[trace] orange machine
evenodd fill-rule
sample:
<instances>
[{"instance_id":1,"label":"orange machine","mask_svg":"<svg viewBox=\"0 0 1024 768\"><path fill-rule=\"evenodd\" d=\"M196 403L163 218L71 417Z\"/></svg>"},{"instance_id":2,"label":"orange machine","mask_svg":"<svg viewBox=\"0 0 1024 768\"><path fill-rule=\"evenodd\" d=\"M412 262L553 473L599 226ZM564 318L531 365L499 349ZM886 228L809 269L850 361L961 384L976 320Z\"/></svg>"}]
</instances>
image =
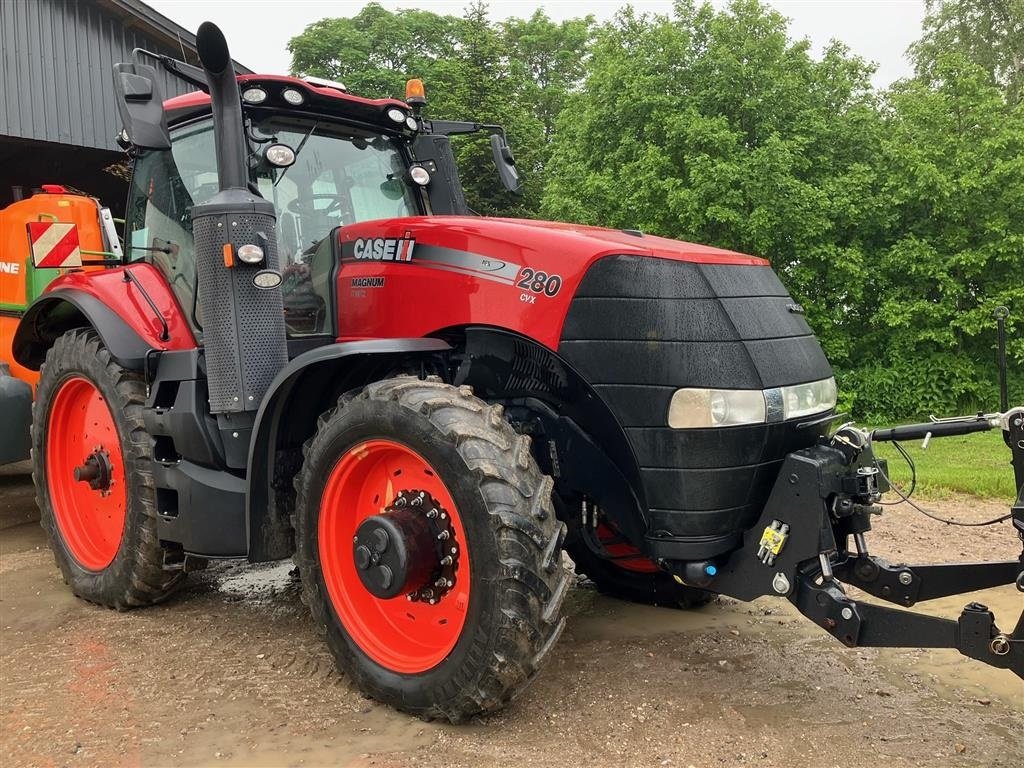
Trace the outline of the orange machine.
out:
<instances>
[{"instance_id":1,"label":"orange machine","mask_svg":"<svg viewBox=\"0 0 1024 768\"><path fill-rule=\"evenodd\" d=\"M110 214L94 198L68 193L62 186L45 185L42 192L8 206L0 211L0 464L28 458L32 398L39 374L16 363L11 352L16 327L27 309L53 279L69 270L34 267L28 226L32 222L52 222L75 225L79 251L91 258L108 258L115 256L105 247L104 220L109 224L107 241L116 238ZM80 269L103 268L85 266Z\"/></svg>"},{"instance_id":2,"label":"orange machine","mask_svg":"<svg viewBox=\"0 0 1024 768\"><path fill-rule=\"evenodd\" d=\"M68 193L58 185L46 185L43 192L0 209L0 361L6 362L12 374L34 386L39 373L20 366L12 359L11 348L15 328L27 308L54 278L68 270L36 269L33 265L27 227L28 222L47 220L76 224L80 246L83 252L100 253L104 251L100 204L94 198Z\"/></svg>"}]
</instances>

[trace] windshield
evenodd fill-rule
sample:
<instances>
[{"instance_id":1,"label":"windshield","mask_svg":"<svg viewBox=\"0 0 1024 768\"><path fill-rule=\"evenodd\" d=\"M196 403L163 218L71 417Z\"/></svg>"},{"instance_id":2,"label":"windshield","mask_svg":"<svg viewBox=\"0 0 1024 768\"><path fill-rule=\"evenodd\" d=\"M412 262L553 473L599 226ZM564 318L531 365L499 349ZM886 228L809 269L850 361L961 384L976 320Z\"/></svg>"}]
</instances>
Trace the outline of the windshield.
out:
<instances>
[{"instance_id":1,"label":"windshield","mask_svg":"<svg viewBox=\"0 0 1024 768\"><path fill-rule=\"evenodd\" d=\"M387 137L324 121L287 119L276 116L253 122L250 128L251 178L263 196L276 205L278 242L287 322L291 336L330 331L329 305L330 249L315 248L334 227L367 220L420 214L416 194L404 180L406 163L398 144ZM171 151L141 152L135 166L128 216L130 260L148 259L165 273L181 304L200 332L202 323L196 298L196 273L190 208L211 198L218 192L212 123L209 118L174 131ZM286 144L296 152L296 161L288 168L276 168L261 160L265 146L275 143Z\"/></svg>"}]
</instances>

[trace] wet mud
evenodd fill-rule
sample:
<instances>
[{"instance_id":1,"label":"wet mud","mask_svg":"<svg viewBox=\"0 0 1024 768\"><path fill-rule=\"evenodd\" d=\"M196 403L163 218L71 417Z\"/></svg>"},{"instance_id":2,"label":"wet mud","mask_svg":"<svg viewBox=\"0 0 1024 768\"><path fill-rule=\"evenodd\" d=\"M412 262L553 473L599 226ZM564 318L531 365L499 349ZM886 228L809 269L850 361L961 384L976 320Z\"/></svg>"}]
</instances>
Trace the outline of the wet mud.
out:
<instances>
[{"instance_id":1,"label":"wet mud","mask_svg":"<svg viewBox=\"0 0 1024 768\"><path fill-rule=\"evenodd\" d=\"M1011 674L964 659L953 650L845 649L801 617L785 601L765 599L749 604L721 598L694 613L652 608L611 601L580 582L567 601L568 626L549 664L525 694L504 711L462 726L423 722L367 700L339 674L306 614L290 562L266 565L222 564L194 576L184 590L160 607L117 613L79 601L65 587L33 514L28 477L7 471L0 475L0 766L397 766L428 765L473 766L843 766L1024 766L1024 684ZM891 559L921 562L1017 557L1021 547L1007 525L958 531L897 508L882 517L870 541ZM972 598L990 605L1003 627L1011 627L1024 601L1012 586L923 604L916 609L953 617ZM956 499L930 507L976 520L1005 508Z\"/></svg>"}]
</instances>

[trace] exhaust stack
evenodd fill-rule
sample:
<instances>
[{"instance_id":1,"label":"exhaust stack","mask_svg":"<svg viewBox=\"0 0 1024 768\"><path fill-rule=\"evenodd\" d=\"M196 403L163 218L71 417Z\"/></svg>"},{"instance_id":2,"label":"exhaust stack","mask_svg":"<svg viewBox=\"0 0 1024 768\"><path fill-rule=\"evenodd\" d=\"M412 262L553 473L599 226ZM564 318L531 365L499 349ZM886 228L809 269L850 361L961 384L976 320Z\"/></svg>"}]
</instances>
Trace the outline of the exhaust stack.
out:
<instances>
[{"instance_id":1,"label":"exhaust stack","mask_svg":"<svg viewBox=\"0 0 1024 768\"><path fill-rule=\"evenodd\" d=\"M229 467L245 468L254 417L272 380L288 361L276 233L276 208L249 185L246 142L239 91L226 41L218 26L206 21L199 28L195 45L209 84L220 192L210 200L193 207L193 227L199 282L198 305L201 311L202 337L207 371L210 410L217 418Z\"/></svg>"}]
</instances>

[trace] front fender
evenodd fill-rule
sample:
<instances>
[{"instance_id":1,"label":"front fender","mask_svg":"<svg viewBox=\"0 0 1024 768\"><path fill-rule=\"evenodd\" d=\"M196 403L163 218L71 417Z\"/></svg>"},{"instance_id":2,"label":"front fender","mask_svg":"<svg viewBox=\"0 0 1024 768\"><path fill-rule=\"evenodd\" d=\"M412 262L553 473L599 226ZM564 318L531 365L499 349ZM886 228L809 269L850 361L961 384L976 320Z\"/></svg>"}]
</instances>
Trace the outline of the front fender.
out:
<instances>
[{"instance_id":1,"label":"front fender","mask_svg":"<svg viewBox=\"0 0 1024 768\"><path fill-rule=\"evenodd\" d=\"M318 416L332 406L340 394L384 377L404 363L452 351L447 342L433 338L397 338L343 342L315 348L296 357L275 377L256 415L248 461L246 504L246 516L249 560L257 562L289 556L292 550L286 498L278 499L274 485L275 476L282 473L290 475L298 471L302 444L314 433Z\"/></svg>"}]
</instances>

